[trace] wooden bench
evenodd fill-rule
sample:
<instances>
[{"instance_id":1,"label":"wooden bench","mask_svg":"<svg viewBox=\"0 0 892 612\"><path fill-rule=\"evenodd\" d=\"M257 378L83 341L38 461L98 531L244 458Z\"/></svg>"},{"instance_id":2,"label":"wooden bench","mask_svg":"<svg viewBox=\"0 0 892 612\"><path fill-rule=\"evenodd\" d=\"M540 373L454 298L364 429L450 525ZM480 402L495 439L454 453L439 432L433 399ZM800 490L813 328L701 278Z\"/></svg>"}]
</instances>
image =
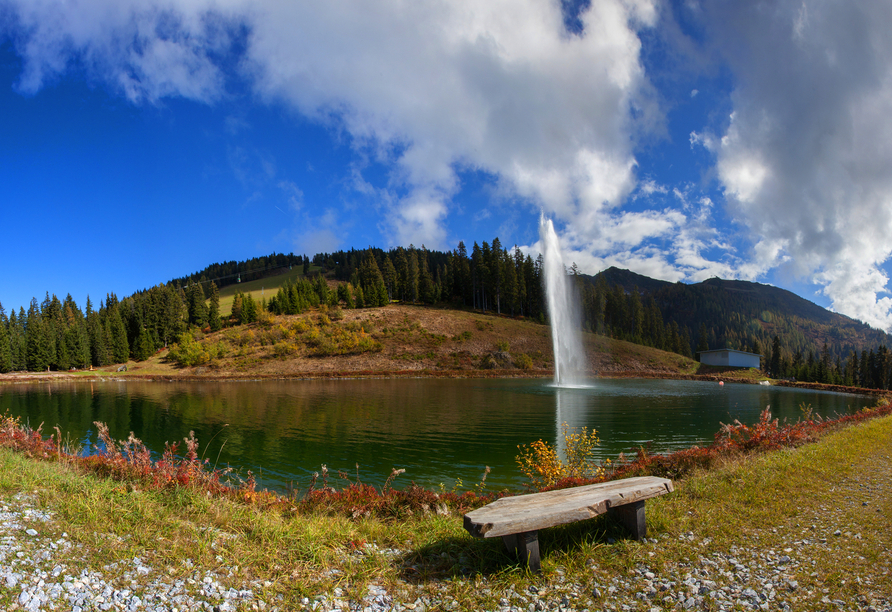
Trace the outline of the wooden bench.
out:
<instances>
[{"instance_id":1,"label":"wooden bench","mask_svg":"<svg viewBox=\"0 0 892 612\"><path fill-rule=\"evenodd\" d=\"M501 536L508 550L515 552L534 574L540 572L540 560L537 530L587 519L609 512L616 515L637 541L646 537L645 500L674 491L672 480L656 477L636 477L614 481L553 491L502 498L464 515L464 527L472 536L488 538Z\"/></svg>"}]
</instances>

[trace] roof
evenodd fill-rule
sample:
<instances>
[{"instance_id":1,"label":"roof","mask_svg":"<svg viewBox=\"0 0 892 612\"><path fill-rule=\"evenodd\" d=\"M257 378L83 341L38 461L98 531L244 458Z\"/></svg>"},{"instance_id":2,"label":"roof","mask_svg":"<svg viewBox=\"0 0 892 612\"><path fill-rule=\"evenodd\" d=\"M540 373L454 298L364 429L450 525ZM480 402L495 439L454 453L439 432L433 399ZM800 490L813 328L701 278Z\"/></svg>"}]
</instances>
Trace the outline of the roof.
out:
<instances>
[{"instance_id":1,"label":"roof","mask_svg":"<svg viewBox=\"0 0 892 612\"><path fill-rule=\"evenodd\" d=\"M712 353L727 352L731 352L746 355L762 357L762 355L740 350L727 348L723 349L712 349L704 351L697 351L698 354Z\"/></svg>"}]
</instances>

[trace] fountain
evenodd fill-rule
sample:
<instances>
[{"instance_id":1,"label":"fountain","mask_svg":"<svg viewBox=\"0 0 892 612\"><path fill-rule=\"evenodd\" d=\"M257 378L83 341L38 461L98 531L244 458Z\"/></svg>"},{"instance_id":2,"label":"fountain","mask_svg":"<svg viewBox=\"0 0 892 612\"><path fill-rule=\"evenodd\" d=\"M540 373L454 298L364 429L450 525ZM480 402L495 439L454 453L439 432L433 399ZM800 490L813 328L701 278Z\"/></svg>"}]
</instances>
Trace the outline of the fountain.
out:
<instances>
[{"instance_id":1,"label":"fountain","mask_svg":"<svg viewBox=\"0 0 892 612\"><path fill-rule=\"evenodd\" d=\"M574 287L568 278L564 265L558 238L551 221L542 213L540 217L539 231L543 249L543 281L546 297L546 302L551 328L554 357L554 385L560 387L585 386L586 362L581 340L581 321L579 300Z\"/></svg>"}]
</instances>

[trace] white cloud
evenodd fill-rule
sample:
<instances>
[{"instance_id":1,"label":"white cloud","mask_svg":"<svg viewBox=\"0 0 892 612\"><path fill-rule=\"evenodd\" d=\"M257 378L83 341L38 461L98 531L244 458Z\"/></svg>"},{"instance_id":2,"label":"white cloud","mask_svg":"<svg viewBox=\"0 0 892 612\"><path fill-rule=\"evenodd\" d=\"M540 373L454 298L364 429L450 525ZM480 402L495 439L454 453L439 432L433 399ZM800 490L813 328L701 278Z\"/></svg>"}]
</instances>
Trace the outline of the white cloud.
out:
<instances>
[{"instance_id":1,"label":"white cloud","mask_svg":"<svg viewBox=\"0 0 892 612\"><path fill-rule=\"evenodd\" d=\"M716 153L719 178L724 185L730 212L752 232L756 245L753 269L766 269L785 261L823 286L835 309L885 329L892 327L889 298L877 297L887 291L888 280L879 268L892 254L892 117L892 39L888 35L888 24L892 22L892 5L884 0L832 3L807 0L780 0L764 11L765 6L748 2L704 3L705 26L736 77L733 120L720 140L692 133L691 144L703 144Z\"/></svg>"},{"instance_id":2,"label":"white cloud","mask_svg":"<svg viewBox=\"0 0 892 612\"><path fill-rule=\"evenodd\" d=\"M298 211L302 208L304 193L293 181L287 180L282 180L278 182L278 186L284 195L289 206L294 211Z\"/></svg>"},{"instance_id":3,"label":"white cloud","mask_svg":"<svg viewBox=\"0 0 892 612\"><path fill-rule=\"evenodd\" d=\"M565 30L560 3L537 0L406 2L400 0L324 2L218 0L5 0L16 24L9 34L25 63L19 89L32 94L76 65L87 70L93 79L107 83L133 101L155 103L170 95L211 103L225 97L226 76L239 73L263 99L281 101L305 115L349 134L356 149L368 152L393 167L388 192L402 194L389 200L388 226L392 239L444 247L443 221L460 186L458 172L464 169L487 172L498 180L501 188L526 198L566 221L590 222L599 208L618 206L635 187L633 141L636 130L657 115L640 57L638 29L654 26L658 17L656 0L599 0L581 12L582 33L571 35ZM237 66L219 59L244 44L244 53Z\"/></svg>"}]
</instances>

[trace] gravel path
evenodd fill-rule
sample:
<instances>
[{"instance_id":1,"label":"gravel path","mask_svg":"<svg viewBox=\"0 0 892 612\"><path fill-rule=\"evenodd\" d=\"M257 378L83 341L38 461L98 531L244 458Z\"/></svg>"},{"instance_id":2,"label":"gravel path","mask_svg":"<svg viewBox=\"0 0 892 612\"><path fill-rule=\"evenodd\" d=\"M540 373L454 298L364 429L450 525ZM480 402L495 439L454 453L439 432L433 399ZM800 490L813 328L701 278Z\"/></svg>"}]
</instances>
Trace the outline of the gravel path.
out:
<instances>
[{"instance_id":1,"label":"gravel path","mask_svg":"<svg viewBox=\"0 0 892 612\"><path fill-rule=\"evenodd\" d=\"M364 597L350 601L340 588L302 601L304 609L324 611L337 610L364 612L450 610L461 609L452 594L458 589L496 598L498 612L532 612L542 610L598 610L655 612L659 610L853 610L892 612L892 560L887 509L892 485L892 457L883 455L869 471L862 470L830 487L830 495L793 521L747 534L744 544L717 551L711 540L693 532L672 536L664 533L640 543L639 557L643 561L623 575L610 574L590 560L591 573L584 585L566 579L560 569L543 578L493 594L494 584L485 576L413 584L402 582L388 590L372 584ZM52 510L39 509L34 496L20 493L0 497L0 606L10 610L127 610L174 611L197 610L280 610L281 602L261 598L269 584L242 583L236 566L211 572L194 571L188 558L180 568L153 568L137 558L96 568L67 534L54 532ZM684 561L656 568L645 561L676 538L688 552ZM364 555L385 555L398 564L411 557L410 551L382 550L372 545L352 554L359 563ZM815 559L832 558L840 565L838 577L814 571ZM865 539L881 543L879 558L867 559L861 555Z\"/></svg>"}]
</instances>

